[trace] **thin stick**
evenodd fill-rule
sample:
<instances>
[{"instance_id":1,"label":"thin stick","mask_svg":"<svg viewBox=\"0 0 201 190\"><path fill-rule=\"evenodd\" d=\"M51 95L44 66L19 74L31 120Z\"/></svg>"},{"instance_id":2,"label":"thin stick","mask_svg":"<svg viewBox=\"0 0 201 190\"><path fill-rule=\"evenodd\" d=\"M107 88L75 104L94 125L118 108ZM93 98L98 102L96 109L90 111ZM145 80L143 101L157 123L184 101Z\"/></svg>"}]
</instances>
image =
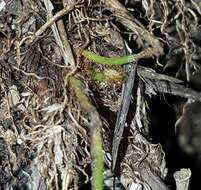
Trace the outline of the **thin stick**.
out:
<instances>
[{"instance_id":1,"label":"thin stick","mask_svg":"<svg viewBox=\"0 0 201 190\"><path fill-rule=\"evenodd\" d=\"M75 60L73 56L72 50L70 46L70 43L69 43L67 35L65 29L64 23L62 19L59 19L57 22L57 24L60 36L63 44L63 48L65 56L68 58L68 61L73 68L75 68Z\"/></svg>"},{"instance_id":2,"label":"thin stick","mask_svg":"<svg viewBox=\"0 0 201 190\"><path fill-rule=\"evenodd\" d=\"M42 26L41 27L41 28L36 31L33 37L33 38L36 37L40 36L45 30L49 27L56 21L63 16L73 10L73 9L75 5L75 4L73 5L64 7L63 9L58 12L52 17Z\"/></svg>"},{"instance_id":3,"label":"thin stick","mask_svg":"<svg viewBox=\"0 0 201 190\"><path fill-rule=\"evenodd\" d=\"M65 6L63 9L58 12L52 17L42 26L35 32L33 36L28 36L22 39L20 43L20 45L25 41L29 39L30 39L30 42L33 42L35 39L36 38L39 36L48 28L55 22L60 18L68 13L73 10L76 4L78 4L79 0L77 3L69 6Z\"/></svg>"}]
</instances>

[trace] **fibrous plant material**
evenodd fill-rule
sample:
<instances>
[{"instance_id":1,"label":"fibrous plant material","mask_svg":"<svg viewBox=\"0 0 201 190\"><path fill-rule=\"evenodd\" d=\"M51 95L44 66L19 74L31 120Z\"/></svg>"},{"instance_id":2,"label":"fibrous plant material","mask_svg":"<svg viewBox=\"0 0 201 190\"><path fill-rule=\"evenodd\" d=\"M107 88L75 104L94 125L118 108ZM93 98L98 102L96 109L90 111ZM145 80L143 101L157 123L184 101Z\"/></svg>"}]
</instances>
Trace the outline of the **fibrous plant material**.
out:
<instances>
[{"instance_id":1,"label":"fibrous plant material","mask_svg":"<svg viewBox=\"0 0 201 190\"><path fill-rule=\"evenodd\" d=\"M62 19L59 19L57 22L57 26L56 23L52 23L51 28L53 32L55 39L60 48L60 49L62 52L63 58L66 65L70 65L69 64L73 67L75 66L75 62L70 45L68 41L68 38L65 29L64 24ZM54 7L50 0L44 0L44 3L46 7L47 13L48 11L48 16L49 18L53 17L53 13ZM58 25L58 29L57 27Z\"/></svg>"},{"instance_id":2,"label":"fibrous plant material","mask_svg":"<svg viewBox=\"0 0 201 190\"><path fill-rule=\"evenodd\" d=\"M147 123L146 112L144 108L145 106L144 98L144 94L142 90L140 84L137 90L138 96L136 102L136 113L132 121L130 130L132 135L128 140L129 144L125 156L120 164L121 170L121 181L126 189L134 188L135 189L143 189L141 188L148 190L152 189L161 190L167 190L168 188L161 179L165 178L167 174L167 170L165 160L165 155L160 144L153 144L146 140L146 138L141 135L142 131L145 135L145 132Z\"/></svg>"},{"instance_id":3,"label":"fibrous plant material","mask_svg":"<svg viewBox=\"0 0 201 190\"><path fill-rule=\"evenodd\" d=\"M103 174L105 167L111 172L112 165L117 167L114 176L121 176L121 181L126 188L164 189L175 184L164 184L166 169L164 158L164 153L160 145L149 142L149 123L146 115L147 105L145 93L150 97L160 92L182 97L194 101L200 101L200 93L195 90L200 90L200 41L199 28L201 9L199 1L193 0L161 0L125 1L111 0L54 1L48 0L14 0L8 1L4 0L0 5L0 130L0 186L4 189L24 189L90 189L90 183L93 189L104 189ZM130 47L134 53L129 56L125 47ZM126 145L119 151L119 145ZM122 126L121 130L113 127ZM133 91L132 91L134 76L135 80ZM92 174L88 171L91 165ZM129 126L124 130L125 125ZM188 86L183 82L187 82Z\"/></svg>"},{"instance_id":4,"label":"fibrous plant material","mask_svg":"<svg viewBox=\"0 0 201 190\"><path fill-rule=\"evenodd\" d=\"M143 44L143 40L145 41L151 46L152 50L152 54L155 55L160 56L158 55L163 54L163 49L162 45L159 40L153 34L147 30L145 28L141 22L139 21L131 14L129 12L118 0L107 0L109 1L104 1L104 3L106 6L116 17L122 24L133 32L136 33L137 37L138 35L140 40L140 45L145 45Z\"/></svg>"},{"instance_id":5,"label":"fibrous plant material","mask_svg":"<svg viewBox=\"0 0 201 190\"><path fill-rule=\"evenodd\" d=\"M44 32L46 32L44 31L48 29L46 28L49 28L53 23L66 14L73 10L73 9L75 5L67 6L67 5L60 11L56 13L58 14L56 14L50 18L48 22L47 22L35 32L33 36L29 36L26 38L22 39L22 42L21 40L20 44L24 43L24 41L30 38L31 43L32 42Z\"/></svg>"}]
</instances>

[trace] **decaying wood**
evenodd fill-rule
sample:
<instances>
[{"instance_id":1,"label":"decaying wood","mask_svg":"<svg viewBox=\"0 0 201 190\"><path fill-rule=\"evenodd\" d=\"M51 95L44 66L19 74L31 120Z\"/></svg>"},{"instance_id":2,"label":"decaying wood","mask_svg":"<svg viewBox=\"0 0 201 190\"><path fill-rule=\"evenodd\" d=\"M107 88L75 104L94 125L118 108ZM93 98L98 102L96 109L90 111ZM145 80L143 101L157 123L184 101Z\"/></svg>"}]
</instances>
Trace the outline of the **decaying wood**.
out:
<instances>
[{"instance_id":1,"label":"decaying wood","mask_svg":"<svg viewBox=\"0 0 201 190\"><path fill-rule=\"evenodd\" d=\"M165 93L170 94L175 96L179 96L187 99L191 99L197 101L201 101L201 93L190 88L185 87L184 85L178 83L182 83L182 81L178 79L168 76L167 75L159 74L150 69L140 66L139 66L137 71L138 75L148 86L150 88L157 92Z\"/></svg>"}]
</instances>

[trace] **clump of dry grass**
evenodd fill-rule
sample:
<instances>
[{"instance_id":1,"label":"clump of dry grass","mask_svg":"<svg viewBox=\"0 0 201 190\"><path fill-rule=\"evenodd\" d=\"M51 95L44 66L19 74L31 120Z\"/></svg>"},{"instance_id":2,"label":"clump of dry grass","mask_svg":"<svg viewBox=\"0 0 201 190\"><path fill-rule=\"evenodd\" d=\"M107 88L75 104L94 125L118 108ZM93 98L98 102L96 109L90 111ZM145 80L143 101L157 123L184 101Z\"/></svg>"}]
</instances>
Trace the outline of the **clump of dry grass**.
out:
<instances>
[{"instance_id":1,"label":"clump of dry grass","mask_svg":"<svg viewBox=\"0 0 201 190\"><path fill-rule=\"evenodd\" d=\"M115 71L125 77L128 73L120 66L105 66L92 63L81 56L77 55L75 50L80 47L88 49L100 55L109 57L125 55L128 48L125 43L131 45L133 51L138 53L149 48L149 56L145 56L154 62L153 67L163 66L165 72L174 71L169 74L173 77L179 77L189 83L199 68L196 57L201 50L191 35L197 32L201 13L199 1L172 0L150 1L126 1L121 3L116 0L84 1L38 1L13 1L13 6L8 3L4 10L0 12L0 41L0 64L1 76L0 91L1 95L0 104L0 137L1 141L0 150L1 166L0 171L5 174L0 181L0 185L4 188L15 186L21 187L25 185L28 189L36 189L41 185L40 189L78 189L80 184L88 183L92 174L86 169L94 159L92 150L93 145L92 122L103 139L103 148L105 153L111 154L111 140L113 136L115 119L119 104L121 85L124 80L118 85L110 79L106 82L95 81L92 77L96 72ZM160 146L151 144L148 140L149 132L146 116L146 111L144 95L137 92L134 98L139 103L133 114L137 127L131 128L129 135L135 136L129 142L122 160L119 164L121 169L118 174L122 178L125 188L135 182L144 185L145 189L153 189L158 183L163 190L167 187L158 178L165 178L166 172L165 167L164 154ZM139 70L138 76L140 81L137 85L143 91L142 82L146 87L146 91L150 95L156 93L157 88L149 86L160 84L152 81L165 81L177 83L174 78L155 74L151 75L149 70ZM90 104L94 108L89 111L74 91L67 78L75 76L77 80L81 81L82 93L86 95ZM145 177L149 169L152 177L157 176L157 180L151 182ZM25 181L17 179L20 173L27 177ZM199 97L196 93L188 90L188 96ZM150 159L153 154L159 155L155 160ZM94 123L94 117L100 122L98 126ZM135 156L139 156L141 160L139 164ZM159 91L168 92L163 87ZM111 167L111 160L109 160L108 167ZM139 154L134 156L132 150ZM142 77L143 71L147 76ZM146 139L140 135L147 135Z\"/></svg>"}]
</instances>

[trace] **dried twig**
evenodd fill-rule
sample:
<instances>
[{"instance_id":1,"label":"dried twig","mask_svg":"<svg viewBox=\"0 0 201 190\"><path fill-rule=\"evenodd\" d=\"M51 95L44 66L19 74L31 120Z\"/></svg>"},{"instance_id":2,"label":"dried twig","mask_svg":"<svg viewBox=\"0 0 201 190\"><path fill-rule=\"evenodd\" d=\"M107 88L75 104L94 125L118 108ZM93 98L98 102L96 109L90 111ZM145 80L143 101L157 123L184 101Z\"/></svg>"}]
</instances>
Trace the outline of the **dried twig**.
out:
<instances>
[{"instance_id":1,"label":"dried twig","mask_svg":"<svg viewBox=\"0 0 201 190\"><path fill-rule=\"evenodd\" d=\"M69 43L67 35L65 29L64 24L62 19L59 19L57 22L57 24L59 32L63 45L63 49L64 53L68 59L68 61L73 68L75 68L75 60L73 56L72 50Z\"/></svg>"},{"instance_id":2,"label":"dried twig","mask_svg":"<svg viewBox=\"0 0 201 190\"><path fill-rule=\"evenodd\" d=\"M139 77L143 80L148 87L154 91L163 93L167 93L176 96L180 96L180 97L193 99L193 100L201 102L201 93L186 87L183 85L177 83L182 83L182 81L176 78L171 77L166 75L160 74L155 72L151 69L140 66L138 66L137 73Z\"/></svg>"},{"instance_id":3,"label":"dried twig","mask_svg":"<svg viewBox=\"0 0 201 190\"><path fill-rule=\"evenodd\" d=\"M64 7L63 9L58 12L51 18L42 26L36 31L31 40L33 41L35 38L39 36L49 27L60 18L68 13L73 10L75 6L78 3L74 4L73 5Z\"/></svg>"},{"instance_id":4,"label":"dried twig","mask_svg":"<svg viewBox=\"0 0 201 190\"><path fill-rule=\"evenodd\" d=\"M67 4L63 9L59 11L52 17L43 25L33 34L35 35L29 36L28 36L22 39L20 43L21 46L26 40L30 40L30 42L32 42L38 37L48 28L55 22L60 18L68 13L74 9L75 5L77 5L79 2L80 1L76 2L77 3L69 6Z\"/></svg>"},{"instance_id":5,"label":"dried twig","mask_svg":"<svg viewBox=\"0 0 201 190\"><path fill-rule=\"evenodd\" d=\"M121 98L120 103L121 101L118 112L117 117L113 139L112 152L112 170L114 170L115 169L118 152L120 143L123 133L126 121L129 108L131 99L132 91L135 79L136 73L136 69L137 65L135 64L133 65L127 65L127 71L129 72L128 77L124 85L123 85Z\"/></svg>"},{"instance_id":6,"label":"dried twig","mask_svg":"<svg viewBox=\"0 0 201 190\"><path fill-rule=\"evenodd\" d=\"M193 100L201 102L201 93L186 87L182 85L166 81L162 80L155 81L151 80L150 81L149 87L153 89L154 91L163 93L167 93L175 96L179 96L184 98L189 99L189 98ZM147 85L147 82L146 83Z\"/></svg>"},{"instance_id":7,"label":"dried twig","mask_svg":"<svg viewBox=\"0 0 201 190\"><path fill-rule=\"evenodd\" d=\"M51 27L51 28L53 32L55 39L57 43L60 48L65 64L68 65L70 64L73 69L75 66L75 62L70 45L68 41L67 35L65 29L64 24L62 19L59 19L57 22L57 26L54 22ZM54 8L53 5L50 0L44 0L45 5L47 10L47 13L49 18L53 17L53 13L52 12ZM66 4L65 6L67 6Z\"/></svg>"}]
</instances>

